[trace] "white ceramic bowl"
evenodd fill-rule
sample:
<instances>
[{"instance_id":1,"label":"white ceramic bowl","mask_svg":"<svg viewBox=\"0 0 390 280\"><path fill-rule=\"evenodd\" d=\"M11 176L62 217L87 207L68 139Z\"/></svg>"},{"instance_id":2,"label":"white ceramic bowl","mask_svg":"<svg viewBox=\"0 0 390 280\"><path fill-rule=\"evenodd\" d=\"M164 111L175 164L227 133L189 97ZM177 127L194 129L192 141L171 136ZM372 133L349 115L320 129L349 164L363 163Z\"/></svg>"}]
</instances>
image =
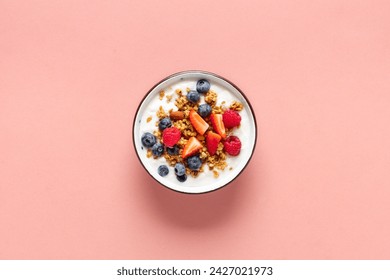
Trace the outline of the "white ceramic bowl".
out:
<instances>
[{"instance_id":1,"label":"white ceramic bowl","mask_svg":"<svg viewBox=\"0 0 390 280\"><path fill-rule=\"evenodd\" d=\"M184 193L205 193L219 189L228 184L238 177L249 162L254 152L257 136L257 129L255 117L251 106L248 100L238 87L224 78L212 73L203 71L184 71L172 75L162 80L154 86L146 95L141 102L136 112L133 127L133 141L137 156L145 169L154 179L162 185L172 190ZM173 98L171 102L167 103L166 99L160 100L160 93L163 89L166 95L174 94L174 90L179 87L185 90L186 86L196 90L196 81L200 79L207 79L211 85L211 89L217 92L218 96L218 104L225 99L227 106L234 100L241 102L245 107L240 113L242 119L241 126L233 131L233 135L238 136L242 143L241 153L237 157L228 156L227 162L230 166L223 171L219 171L219 177L215 178L207 166L205 166L205 172L200 173L197 179L189 176L186 182L179 182L176 178L173 167L169 167L164 157L157 159L146 157L147 150L142 146L141 139L144 132L152 132L157 129L155 125L158 120L156 113L161 104L166 111L175 107ZM166 164L170 170L168 175L164 177L159 175L157 169L160 164ZM203 96L200 103L204 103ZM151 116L152 120L148 121Z\"/></svg>"}]
</instances>

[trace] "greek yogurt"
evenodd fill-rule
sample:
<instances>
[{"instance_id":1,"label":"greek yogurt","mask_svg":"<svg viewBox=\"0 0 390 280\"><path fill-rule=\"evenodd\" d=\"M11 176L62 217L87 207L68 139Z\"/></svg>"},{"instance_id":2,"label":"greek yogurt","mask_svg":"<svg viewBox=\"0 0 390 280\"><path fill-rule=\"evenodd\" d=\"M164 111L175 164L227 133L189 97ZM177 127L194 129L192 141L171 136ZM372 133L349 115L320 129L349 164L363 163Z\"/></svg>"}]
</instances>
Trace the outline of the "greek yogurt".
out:
<instances>
[{"instance_id":1,"label":"greek yogurt","mask_svg":"<svg viewBox=\"0 0 390 280\"><path fill-rule=\"evenodd\" d=\"M169 77L158 84L148 93L140 105L137 112L134 123L133 130L134 143L137 154L141 162L150 175L160 183L167 187L180 192L189 193L202 193L215 190L227 184L237 177L245 167L250 159L253 153L256 141L256 125L254 116L251 108L247 100L237 88L222 78L213 74L205 72L190 71L176 74ZM239 113L241 117L241 123L240 127L233 130L235 136L241 140L241 150L239 156L227 156L226 160L227 166L224 170L217 170L218 177L214 176L214 172L205 165L202 172L195 178L189 175L185 182L179 182L176 177L173 167L169 165L164 157L155 158L151 157L147 157L147 149L142 146L141 139L142 135L147 132L152 133L157 130L156 124L159 120L157 113L161 105L166 112L172 109L174 112L178 109L175 105L175 100L177 97L176 90L180 89L184 96L187 94L187 89L196 90L196 84L199 79L206 79L210 82L211 86L210 90L217 93L217 106L228 106L235 101L237 101L243 104L243 108ZM157 169L162 165L167 165L169 169L169 173L163 177L159 175ZM199 105L205 103L205 95L201 94ZM164 91L164 97L160 96L160 91ZM167 103L167 96L173 98Z\"/></svg>"}]
</instances>

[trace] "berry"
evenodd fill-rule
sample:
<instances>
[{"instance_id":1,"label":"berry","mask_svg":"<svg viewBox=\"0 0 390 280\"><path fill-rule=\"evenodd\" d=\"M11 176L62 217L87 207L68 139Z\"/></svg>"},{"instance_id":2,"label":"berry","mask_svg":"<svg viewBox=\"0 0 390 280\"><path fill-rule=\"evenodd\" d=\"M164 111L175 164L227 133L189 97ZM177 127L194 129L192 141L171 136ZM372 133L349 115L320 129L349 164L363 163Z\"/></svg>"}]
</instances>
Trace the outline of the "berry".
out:
<instances>
[{"instance_id":1,"label":"berry","mask_svg":"<svg viewBox=\"0 0 390 280\"><path fill-rule=\"evenodd\" d=\"M187 175L185 174L181 176L176 176L177 180L180 182L185 182L187 179Z\"/></svg>"},{"instance_id":2,"label":"berry","mask_svg":"<svg viewBox=\"0 0 390 280\"><path fill-rule=\"evenodd\" d=\"M154 144L152 148L152 152L153 156L158 157L159 157L163 154L164 150L164 145L160 143L155 143L157 144Z\"/></svg>"},{"instance_id":3,"label":"berry","mask_svg":"<svg viewBox=\"0 0 390 280\"><path fill-rule=\"evenodd\" d=\"M179 141L181 137L181 133L179 129L175 127L169 127L171 128L167 128L163 131L162 140L163 138L163 143L168 147L172 147Z\"/></svg>"},{"instance_id":4,"label":"berry","mask_svg":"<svg viewBox=\"0 0 390 280\"><path fill-rule=\"evenodd\" d=\"M198 108L198 112L200 116L204 118L209 116L211 113L212 109L210 105L208 104L201 104Z\"/></svg>"},{"instance_id":5,"label":"berry","mask_svg":"<svg viewBox=\"0 0 390 280\"><path fill-rule=\"evenodd\" d=\"M206 137L206 145L209 153L212 157L215 154L218 148L218 146L221 140L221 136L218 134L211 131L209 131Z\"/></svg>"},{"instance_id":6,"label":"berry","mask_svg":"<svg viewBox=\"0 0 390 280\"><path fill-rule=\"evenodd\" d=\"M166 149L169 155L178 155L179 153L179 147L176 145L172 146L174 147L167 147L167 149Z\"/></svg>"},{"instance_id":7,"label":"berry","mask_svg":"<svg viewBox=\"0 0 390 280\"><path fill-rule=\"evenodd\" d=\"M160 130L162 131L166 129L167 128L172 126L172 122L171 122L170 118L166 117L167 118L163 118L159 123L159 125L158 125Z\"/></svg>"},{"instance_id":8,"label":"berry","mask_svg":"<svg viewBox=\"0 0 390 280\"><path fill-rule=\"evenodd\" d=\"M200 98L200 96L198 92L196 91L190 91L189 93L188 91L187 98L190 102L195 103L199 102Z\"/></svg>"},{"instance_id":9,"label":"berry","mask_svg":"<svg viewBox=\"0 0 390 280\"><path fill-rule=\"evenodd\" d=\"M179 176L181 176L185 174L186 170L184 164L181 163L177 163L175 166L174 170L176 175Z\"/></svg>"},{"instance_id":10,"label":"berry","mask_svg":"<svg viewBox=\"0 0 390 280\"><path fill-rule=\"evenodd\" d=\"M187 160L187 162L189 169L196 171L198 171L200 168L202 164L202 162L198 155L190 157Z\"/></svg>"},{"instance_id":11,"label":"berry","mask_svg":"<svg viewBox=\"0 0 390 280\"><path fill-rule=\"evenodd\" d=\"M235 136L230 136L225 140L224 145L225 152L232 156L236 156L240 153L241 147L241 142L239 138Z\"/></svg>"},{"instance_id":12,"label":"berry","mask_svg":"<svg viewBox=\"0 0 390 280\"><path fill-rule=\"evenodd\" d=\"M197 113L193 110L191 110L189 114L189 117L192 125L195 129L200 135L204 135L204 134L207 130L209 128L209 124Z\"/></svg>"},{"instance_id":13,"label":"berry","mask_svg":"<svg viewBox=\"0 0 390 280\"><path fill-rule=\"evenodd\" d=\"M202 145L197 138L193 137L191 137L186 144L184 148L182 153L182 157L183 159L195 154L203 147Z\"/></svg>"},{"instance_id":14,"label":"berry","mask_svg":"<svg viewBox=\"0 0 390 280\"><path fill-rule=\"evenodd\" d=\"M158 174L163 177L164 177L169 174L169 170L167 166L165 165L160 165L158 168Z\"/></svg>"},{"instance_id":15,"label":"berry","mask_svg":"<svg viewBox=\"0 0 390 280\"><path fill-rule=\"evenodd\" d=\"M146 134L145 132L141 138L141 141L144 147L149 148L151 148L156 142L156 137L151 133L147 132Z\"/></svg>"},{"instance_id":16,"label":"berry","mask_svg":"<svg viewBox=\"0 0 390 280\"><path fill-rule=\"evenodd\" d=\"M214 130L215 131L224 139L226 138L226 130L223 122L223 118L222 114L211 114L211 115L210 119Z\"/></svg>"},{"instance_id":17,"label":"berry","mask_svg":"<svg viewBox=\"0 0 390 280\"><path fill-rule=\"evenodd\" d=\"M226 128L231 128L239 126L241 121L241 117L237 111L232 110L228 110L224 112L223 117L223 122Z\"/></svg>"},{"instance_id":18,"label":"berry","mask_svg":"<svg viewBox=\"0 0 390 280\"><path fill-rule=\"evenodd\" d=\"M196 85L197 92L201 93L205 93L209 91L210 89L210 85L209 81L205 79L202 79L198 81Z\"/></svg>"}]
</instances>

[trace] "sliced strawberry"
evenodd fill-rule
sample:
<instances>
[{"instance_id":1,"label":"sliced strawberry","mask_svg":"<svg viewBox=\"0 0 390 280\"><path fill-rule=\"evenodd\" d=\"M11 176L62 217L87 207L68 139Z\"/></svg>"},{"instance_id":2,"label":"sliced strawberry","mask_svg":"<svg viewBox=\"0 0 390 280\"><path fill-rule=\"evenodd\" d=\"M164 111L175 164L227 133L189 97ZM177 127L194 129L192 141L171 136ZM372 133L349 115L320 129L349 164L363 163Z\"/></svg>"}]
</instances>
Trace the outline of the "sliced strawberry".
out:
<instances>
[{"instance_id":1,"label":"sliced strawberry","mask_svg":"<svg viewBox=\"0 0 390 280\"><path fill-rule=\"evenodd\" d=\"M163 130L163 141L164 145L168 147L172 147L180 140L181 136L181 132L178 128L174 127L170 127Z\"/></svg>"},{"instance_id":2,"label":"sliced strawberry","mask_svg":"<svg viewBox=\"0 0 390 280\"><path fill-rule=\"evenodd\" d=\"M218 134L211 131L209 131L206 138L206 144L208 151L210 155L214 155L216 152L218 148L218 144L220 143L222 137Z\"/></svg>"},{"instance_id":3,"label":"sliced strawberry","mask_svg":"<svg viewBox=\"0 0 390 280\"><path fill-rule=\"evenodd\" d=\"M189 114L189 117L192 125L199 134L202 135L206 132L209 127L209 125L196 111L192 110L191 110Z\"/></svg>"},{"instance_id":4,"label":"sliced strawberry","mask_svg":"<svg viewBox=\"0 0 390 280\"><path fill-rule=\"evenodd\" d=\"M191 137L186 144L184 148L182 153L182 157L183 159L195 154L203 147L201 143L194 137Z\"/></svg>"},{"instance_id":5,"label":"sliced strawberry","mask_svg":"<svg viewBox=\"0 0 390 280\"><path fill-rule=\"evenodd\" d=\"M211 114L210 119L214 130L224 139L226 138L226 130L223 122L223 118L222 114Z\"/></svg>"}]
</instances>

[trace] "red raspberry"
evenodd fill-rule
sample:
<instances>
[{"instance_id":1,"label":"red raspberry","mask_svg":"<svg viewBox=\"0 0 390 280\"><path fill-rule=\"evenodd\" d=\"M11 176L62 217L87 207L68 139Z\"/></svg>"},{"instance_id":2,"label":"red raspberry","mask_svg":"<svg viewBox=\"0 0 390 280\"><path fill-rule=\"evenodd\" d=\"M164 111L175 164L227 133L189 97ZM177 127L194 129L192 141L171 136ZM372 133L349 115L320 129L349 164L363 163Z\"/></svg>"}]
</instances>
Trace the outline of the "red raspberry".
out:
<instances>
[{"instance_id":1,"label":"red raspberry","mask_svg":"<svg viewBox=\"0 0 390 280\"><path fill-rule=\"evenodd\" d=\"M223 121L226 128L232 128L240 125L241 120L241 116L239 115L237 111L232 110L228 110L223 113Z\"/></svg>"},{"instance_id":2,"label":"red raspberry","mask_svg":"<svg viewBox=\"0 0 390 280\"><path fill-rule=\"evenodd\" d=\"M181 136L181 133L179 129L175 127L172 127L164 129L163 134L163 142L165 146L173 148L172 147L180 140Z\"/></svg>"},{"instance_id":3,"label":"red raspberry","mask_svg":"<svg viewBox=\"0 0 390 280\"><path fill-rule=\"evenodd\" d=\"M232 156L235 156L239 155L241 148L241 142L239 138L235 136L230 136L225 140L224 145L225 152Z\"/></svg>"}]
</instances>

